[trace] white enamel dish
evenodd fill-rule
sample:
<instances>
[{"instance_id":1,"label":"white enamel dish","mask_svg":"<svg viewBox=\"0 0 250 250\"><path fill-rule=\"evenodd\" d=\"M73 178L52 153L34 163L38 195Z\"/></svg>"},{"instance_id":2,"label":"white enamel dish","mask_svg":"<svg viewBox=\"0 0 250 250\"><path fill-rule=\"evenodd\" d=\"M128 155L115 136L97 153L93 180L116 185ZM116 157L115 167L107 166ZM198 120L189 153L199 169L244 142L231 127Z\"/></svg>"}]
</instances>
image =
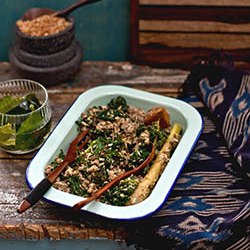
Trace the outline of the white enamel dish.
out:
<instances>
[{"instance_id":1,"label":"white enamel dish","mask_svg":"<svg viewBox=\"0 0 250 250\"><path fill-rule=\"evenodd\" d=\"M147 110L156 106L163 106L167 108L170 114L171 123L177 122L180 123L183 129L183 135L168 164L151 193L149 197L142 202L134 205L121 207L109 205L96 201L91 202L81 209L106 217L116 219L133 219L146 216L156 211L164 202L168 196L175 182L190 154L201 132L203 125L202 119L197 110L185 102L179 100L121 86L109 85L103 85L103 86L90 89L79 96L58 124L39 151L37 153L28 166L26 173L26 179L29 186L32 189L45 177L44 172L45 166L52 161L62 148L66 153L69 144L77 134L75 121L77 121L83 111L93 106L103 105L107 104L110 100L116 96L124 96L129 105L133 105ZM60 191L52 187L44 196L46 200L62 205L71 207L84 198Z\"/></svg>"}]
</instances>

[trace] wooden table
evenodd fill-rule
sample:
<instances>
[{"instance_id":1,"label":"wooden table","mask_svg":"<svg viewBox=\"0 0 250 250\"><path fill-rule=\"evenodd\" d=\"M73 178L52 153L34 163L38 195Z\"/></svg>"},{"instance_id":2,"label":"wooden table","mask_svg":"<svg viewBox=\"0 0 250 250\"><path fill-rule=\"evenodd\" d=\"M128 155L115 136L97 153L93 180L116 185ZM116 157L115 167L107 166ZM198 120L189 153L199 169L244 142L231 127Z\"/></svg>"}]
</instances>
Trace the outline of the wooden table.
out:
<instances>
[{"instance_id":1,"label":"wooden table","mask_svg":"<svg viewBox=\"0 0 250 250\"><path fill-rule=\"evenodd\" d=\"M36 152L25 155L13 155L0 151L0 239L50 239L54 240L65 239L81 239L102 238L120 241L125 241L129 232L126 225L133 222L124 222L100 217L85 212L73 213L71 209L51 204L45 201L41 201L29 210L22 214L18 214L16 211L18 205L22 199L29 191L25 179L25 171L28 164ZM117 84L156 93L162 95L171 96L175 97L179 94L181 85L187 76L188 72L180 70L149 68L151 67L134 65L127 62L84 62L74 81L55 86L47 87L52 110L53 125L54 127L79 94L95 86L106 84ZM0 65L0 81L19 78L8 63L2 62Z\"/></svg>"}]
</instances>

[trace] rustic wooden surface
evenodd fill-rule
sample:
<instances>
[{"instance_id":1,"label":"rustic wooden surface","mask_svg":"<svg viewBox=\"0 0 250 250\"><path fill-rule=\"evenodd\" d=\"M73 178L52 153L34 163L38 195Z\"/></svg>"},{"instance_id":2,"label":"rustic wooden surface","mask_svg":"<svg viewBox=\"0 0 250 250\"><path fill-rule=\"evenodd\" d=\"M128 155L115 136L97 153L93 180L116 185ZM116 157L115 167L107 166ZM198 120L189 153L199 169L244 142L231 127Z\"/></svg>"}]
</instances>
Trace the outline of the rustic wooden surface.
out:
<instances>
[{"instance_id":1,"label":"rustic wooden surface","mask_svg":"<svg viewBox=\"0 0 250 250\"><path fill-rule=\"evenodd\" d=\"M195 62L201 58L208 57L211 52L215 50L224 50L231 54L234 58L236 67L246 69L250 69L250 63L249 59L250 53L250 19L249 17L250 5L249 1L241 0L237 1L219 0L204 0L200 1L192 0L183 0L179 1L169 0L131 0L131 57L134 62L152 65L174 67L178 66L189 70Z\"/></svg>"},{"instance_id":2,"label":"rustic wooden surface","mask_svg":"<svg viewBox=\"0 0 250 250\"><path fill-rule=\"evenodd\" d=\"M25 179L25 171L27 166L35 153L24 155L13 155L0 151L0 239L34 239L38 240L47 238L55 240L64 239L89 239L98 237L120 241L125 241L128 233L127 225L135 222L126 222L104 218L91 214L85 212L73 213L71 209L52 204L45 201L41 201L32 208L21 215L16 212L17 207L22 199L29 191ZM140 66L131 64L127 62L83 62L81 69L74 81L55 86L47 87L52 108L53 120L54 127L79 94L95 86L106 84L117 84L152 92L163 95L176 97L180 92L180 88L188 73L187 71L180 70L151 68L147 66ZM10 68L9 63L3 62L0 65L0 81L12 79L20 77Z\"/></svg>"}]
</instances>

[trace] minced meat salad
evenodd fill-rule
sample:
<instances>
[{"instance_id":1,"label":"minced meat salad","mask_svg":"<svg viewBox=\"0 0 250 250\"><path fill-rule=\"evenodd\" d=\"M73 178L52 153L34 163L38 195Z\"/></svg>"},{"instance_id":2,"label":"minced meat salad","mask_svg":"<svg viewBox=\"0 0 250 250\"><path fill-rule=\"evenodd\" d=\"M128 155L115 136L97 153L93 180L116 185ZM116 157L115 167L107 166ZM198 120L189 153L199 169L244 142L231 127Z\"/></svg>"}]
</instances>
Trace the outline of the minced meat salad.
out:
<instances>
[{"instance_id":1,"label":"minced meat salad","mask_svg":"<svg viewBox=\"0 0 250 250\"><path fill-rule=\"evenodd\" d=\"M75 161L65 169L65 171L61 174L53 185L56 189L84 197L88 197L118 176L127 171L137 167L147 158L151 151L153 142L156 149L156 154L161 149L169 134L169 128L165 129L160 128L159 122L155 122L150 125L144 125L145 111L139 108L128 105L126 101L123 97L119 96L110 101L107 105L92 107L82 114L80 118L76 123L80 132L90 128L89 134L91 137L84 149L78 153ZM103 194L99 201L112 205L123 206L127 204L131 195L150 167L148 165L144 170L121 181ZM46 168L45 172L48 174L63 161L64 156L64 152L61 151L57 158L50 164Z\"/></svg>"}]
</instances>

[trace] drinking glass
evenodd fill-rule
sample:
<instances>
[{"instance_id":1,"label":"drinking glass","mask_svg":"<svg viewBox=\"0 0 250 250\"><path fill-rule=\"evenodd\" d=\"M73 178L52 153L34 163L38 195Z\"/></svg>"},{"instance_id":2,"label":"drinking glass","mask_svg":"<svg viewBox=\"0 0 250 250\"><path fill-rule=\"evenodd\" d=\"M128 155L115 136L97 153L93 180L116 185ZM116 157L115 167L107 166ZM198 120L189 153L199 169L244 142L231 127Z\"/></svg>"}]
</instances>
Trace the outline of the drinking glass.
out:
<instances>
[{"instance_id":1,"label":"drinking glass","mask_svg":"<svg viewBox=\"0 0 250 250\"><path fill-rule=\"evenodd\" d=\"M49 103L47 91L44 86L37 82L25 79L16 79L8 81L0 82L0 149L7 152L15 154L25 154L34 151L42 145L49 133L51 128L51 109Z\"/></svg>"}]
</instances>

